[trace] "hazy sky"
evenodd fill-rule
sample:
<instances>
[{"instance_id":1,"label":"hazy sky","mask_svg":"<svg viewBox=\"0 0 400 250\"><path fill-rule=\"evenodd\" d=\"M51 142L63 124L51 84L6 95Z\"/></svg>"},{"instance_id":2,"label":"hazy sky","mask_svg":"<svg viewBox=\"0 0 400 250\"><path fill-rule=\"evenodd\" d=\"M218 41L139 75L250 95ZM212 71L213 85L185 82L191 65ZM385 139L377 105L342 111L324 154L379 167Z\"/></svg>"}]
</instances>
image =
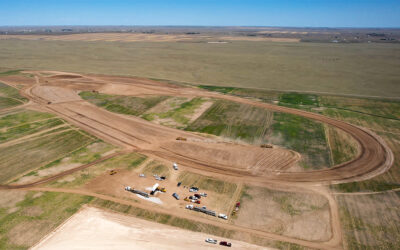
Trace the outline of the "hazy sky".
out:
<instances>
[{"instance_id":1,"label":"hazy sky","mask_svg":"<svg viewBox=\"0 0 400 250\"><path fill-rule=\"evenodd\" d=\"M245 26L269 26L346 27L400 27L400 0L287 0L177 0L52 0L0 0L0 26L13 25L196 25Z\"/></svg>"}]
</instances>

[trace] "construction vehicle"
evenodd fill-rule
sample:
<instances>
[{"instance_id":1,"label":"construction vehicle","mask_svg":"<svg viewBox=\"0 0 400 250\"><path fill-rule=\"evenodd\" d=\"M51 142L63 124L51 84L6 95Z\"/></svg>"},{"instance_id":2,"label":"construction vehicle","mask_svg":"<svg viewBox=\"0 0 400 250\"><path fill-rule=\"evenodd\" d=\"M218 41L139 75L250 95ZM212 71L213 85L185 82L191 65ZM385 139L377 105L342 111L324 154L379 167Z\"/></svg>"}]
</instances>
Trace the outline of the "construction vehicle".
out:
<instances>
[{"instance_id":1,"label":"construction vehicle","mask_svg":"<svg viewBox=\"0 0 400 250\"><path fill-rule=\"evenodd\" d=\"M147 198L149 198L149 194L141 191L140 190L136 190L130 187L131 186L126 186L128 187L125 187L125 190L133 193L141 195Z\"/></svg>"},{"instance_id":2,"label":"construction vehicle","mask_svg":"<svg viewBox=\"0 0 400 250\"><path fill-rule=\"evenodd\" d=\"M187 138L183 137L177 137L176 140L183 141L187 141Z\"/></svg>"},{"instance_id":3,"label":"construction vehicle","mask_svg":"<svg viewBox=\"0 0 400 250\"><path fill-rule=\"evenodd\" d=\"M173 168L174 170L178 170L178 166L177 163L173 163Z\"/></svg>"},{"instance_id":4,"label":"construction vehicle","mask_svg":"<svg viewBox=\"0 0 400 250\"><path fill-rule=\"evenodd\" d=\"M186 205L186 209L192 210L194 206L192 205Z\"/></svg>"},{"instance_id":5,"label":"construction vehicle","mask_svg":"<svg viewBox=\"0 0 400 250\"><path fill-rule=\"evenodd\" d=\"M205 197L207 197L207 193L200 193L200 196Z\"/></svg>"},{"instance_id":6,"label":"construction vehicle","mask_svg":"<svg viewBox=\"0 0 400 250\"><path fill-rule=\"evenodd\" d=\"M273 148L273 146L269 144L263 144L259 146L262 148Z\"/></svg>"},{"instance_id":7,"label":"construction vehicle","mask_svg":"<svg viewBox=\"0 0 400 250\"><path fill-rule=\"evenodd\" d=\"M166 188L162 187L161 188L159 187L155 190L157 191L165 193L166 192Z\"/></svg>"},{"instance_id":8,"label":"construction vehicle","mask_svg":"<svg viewBox=\"0 0 400 250\"><path fill-rule=\"evenodd\" d=\"M198 192L199 190L199 188L195 187L191 187L189 190L189 192Z\"/></svg>"},{"instance_id":9,"label":"construction vehicle","mask_svg":"<svg viewBox=\"0 0 400 250\"><path fill-rule=\"evenodd\" d=\"M199 199L202 197L200 194L195 194L193 195Z\"/></svg>"},{"instance_id":10,"label":"construction vehicle","mask_svg":"<svg viewBox=\"0 0 400 250\"><path fill-rule=\"evenodd\" d=\"M184 200L185 201L189 202L190 201L188 197L185 197Z\"/></svg>"},{"instance_id":11,"label":"construction vehicle","mask_svg":"<svg viewBox=\"0 0 400 250\"><path fill-rule=\"evenodd\" d=\"M115 170L110 170L109 175L113 175L117 173L117 171Z\"/></svg>"}]
</instances>

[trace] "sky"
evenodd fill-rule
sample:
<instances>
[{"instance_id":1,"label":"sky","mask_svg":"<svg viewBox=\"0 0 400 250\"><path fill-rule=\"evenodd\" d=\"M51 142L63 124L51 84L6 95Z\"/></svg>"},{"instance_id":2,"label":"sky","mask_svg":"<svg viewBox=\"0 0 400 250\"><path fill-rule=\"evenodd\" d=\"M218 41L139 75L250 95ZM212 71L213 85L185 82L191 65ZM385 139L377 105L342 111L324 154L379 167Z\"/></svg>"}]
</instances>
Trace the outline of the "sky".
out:
<instances>
[{"instance_id":1,"label":"sky","mask_svg":"<svg viewBox=\"0 0 400 250\"><path fill-rule=\"evenodd\" d=\"M0 0L0 26L53 25L172 25L195 26L270 26L293 27L400 27L400 0L266 0L96 0L4 0Z\"/></svg>"}]
</instances>

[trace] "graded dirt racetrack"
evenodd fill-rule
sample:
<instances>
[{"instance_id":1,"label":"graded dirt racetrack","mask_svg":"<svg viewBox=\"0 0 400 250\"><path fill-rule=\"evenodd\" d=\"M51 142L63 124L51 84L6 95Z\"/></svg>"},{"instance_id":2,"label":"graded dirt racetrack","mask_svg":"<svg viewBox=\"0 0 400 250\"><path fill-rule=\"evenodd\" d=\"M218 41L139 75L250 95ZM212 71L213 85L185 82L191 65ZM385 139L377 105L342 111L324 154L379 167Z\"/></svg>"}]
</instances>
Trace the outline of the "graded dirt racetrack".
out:
<instances>
[{"instance_id":1,"label":"graded dirt racetrack","mask_svg":"<svg viewBox=\"0 0 400 250\"><path fill-rule=\"evenodd\" d=\"M205 170L209 172L239 177L246 181L261 183L265 181L305 182L314 183L338 183L363 180L371 178L388 170L393 163L393 154L384 141L378 136L371 132L359 127L314 113L250 100L238 97L210 92L188 87L184 87L138 78L72 74L61 72L34 72L36 81L24 89L23 94L36 104L36 109L52 112L64 118L83 129L114 144L155 156L180 162L190 167ZM278 112L284 112L309 118L341 129L352 136L360 145L359 155L353 160L327 169L302 172L285 172L285 170L299 159L298 153L279 148L263 149L252 145L227 143L219 141L212 142L201 136L192 133L155 124L136 117L115 114L95 106L81 99L77 92L82 90L95 90L101 93L140 96L146 95L193 96L207 97L223 99L264 108ZM2 82L16 84L15 79L10 80L3 76ZM180 136L188 138L187 142L175 141ZM216 153L210 157L211 151Z\"/></svg>"}]
</instances>

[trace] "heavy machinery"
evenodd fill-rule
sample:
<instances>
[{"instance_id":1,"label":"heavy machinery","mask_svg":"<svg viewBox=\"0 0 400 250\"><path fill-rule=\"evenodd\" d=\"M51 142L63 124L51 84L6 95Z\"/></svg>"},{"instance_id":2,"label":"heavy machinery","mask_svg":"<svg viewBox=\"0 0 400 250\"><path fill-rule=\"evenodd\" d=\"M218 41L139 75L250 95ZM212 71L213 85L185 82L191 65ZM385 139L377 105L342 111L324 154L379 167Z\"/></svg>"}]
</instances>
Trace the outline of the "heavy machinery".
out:
<instances>
[{"instance_id":1,"label":"heavy machinery","mask_svg":"<svg viewBox=\"0 0 400 250\"><path fill-rule=\"evenodd\" d=\"M117 171L115 170L110 170L109 175L113 175L117 173Z\"/></svg>"},{"instance_id":2,"label":"heavy machinery","mask_svg":"<svg viewBox=\"0 0 400 250\"><path fill-rule=\"evenodd\" d=\"M187 138L183 137L177 137L176 140L183 141L187 141Z\"/></svg>"},{"instance_id":3,"label":"heavy machinery","mask_svg":"<svg viewBox=\"0 0 400 250\"><path fill-rule=\"evenodd\" d=\"M154 184L151 190L150 194L153 195L155 194L156 191L157 193L159 185L157 182L156 184Z\"/></svg>"},{"instance_id":4,"label":"heavy machinery","mask_svg":"<svg viewBox=\"0 0 400 250\"><path fill-rule=\"evenodd\" d=\"M159 187L155 190L157 191L165 193L166 192L166 188L162 187Z\"/></svg>"},{"instance_id":5,"label":"heavy machinery","mask_svg":"<svg viewBox=\"0 0 400 250\"><path fill-rule=\"evenodd\" d=\"M273 146L269 144L263 144L259 146L262 148L273 148Z\"/></svg>"}]
</instances>

